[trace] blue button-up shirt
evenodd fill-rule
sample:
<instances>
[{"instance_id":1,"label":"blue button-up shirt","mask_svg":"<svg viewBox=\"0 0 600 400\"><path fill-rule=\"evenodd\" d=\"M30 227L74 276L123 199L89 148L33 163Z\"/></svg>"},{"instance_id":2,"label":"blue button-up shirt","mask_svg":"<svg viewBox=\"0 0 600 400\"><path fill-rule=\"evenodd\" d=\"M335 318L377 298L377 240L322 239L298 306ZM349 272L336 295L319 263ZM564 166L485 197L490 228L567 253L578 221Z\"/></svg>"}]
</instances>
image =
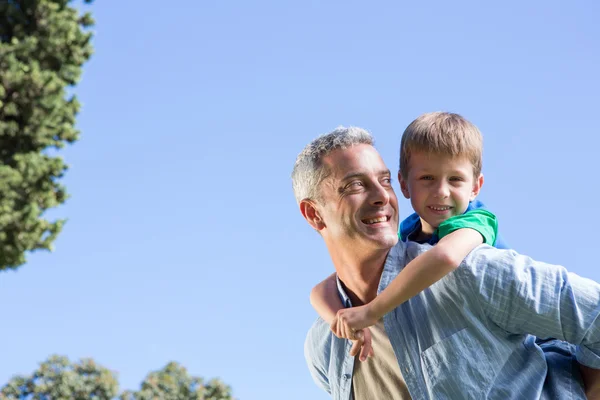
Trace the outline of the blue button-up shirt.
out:
<instances>
[{"instance_id":1,"label":"blue button-up shirt","mask_svg":"<svg viewBox=\"0 0 600 400\"><path fill-rule=\"evenodd\" d=\"M512 250L499 250L482 244L470 253L459 268L385 316L384 325L412 399L548 399L553 391L545 382L548 367L543 352L536 344L534 335L542 338L555 337L577 345L575 354L579 363L600 369L600 284L567 272L564 268L535 261ZM350 341L335 337L322 319L318 319L309 331L305 344L305 354L310 371L316 383L336 399L350 400L354 358L349 355ZM379 293L392 281L406 264L432 246L400 241L387 256L378 289ZM571 385L560 390L560 399L586 399L580 379L574 377ZM341 300L350 307L350 301L339 284Z\"/></svg>"}]
</instances>

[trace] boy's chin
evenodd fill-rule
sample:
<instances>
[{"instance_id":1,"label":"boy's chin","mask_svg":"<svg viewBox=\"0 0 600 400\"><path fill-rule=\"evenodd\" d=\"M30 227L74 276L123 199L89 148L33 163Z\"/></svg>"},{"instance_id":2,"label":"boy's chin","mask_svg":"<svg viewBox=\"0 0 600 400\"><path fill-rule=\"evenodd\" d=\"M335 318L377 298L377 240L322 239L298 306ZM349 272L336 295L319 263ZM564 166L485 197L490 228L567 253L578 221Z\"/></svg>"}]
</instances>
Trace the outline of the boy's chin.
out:
<instances>
[{"instance_id":1,"label":"boy's chin","mask_svg":"<svg viewBox=\"0 0 600 400\"><path fill-rule=\"evenodd\" d=\"M432 235L439 226L443 221L429 221L422 219L421 220L421 232L424 234L428 235Z\"/></svg>"}]
</instances>

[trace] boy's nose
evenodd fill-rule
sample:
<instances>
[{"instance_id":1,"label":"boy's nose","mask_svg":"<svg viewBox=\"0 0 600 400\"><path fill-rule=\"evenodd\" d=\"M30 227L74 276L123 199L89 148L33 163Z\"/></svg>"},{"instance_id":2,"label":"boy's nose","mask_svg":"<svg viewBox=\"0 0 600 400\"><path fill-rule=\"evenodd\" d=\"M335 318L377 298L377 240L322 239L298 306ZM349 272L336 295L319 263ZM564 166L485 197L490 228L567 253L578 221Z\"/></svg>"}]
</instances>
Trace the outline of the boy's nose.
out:
<instances>
[{"instance_id":1,"label":"boy's nose","mask_svg":"<svg viewBox=\"0 0 600 400\"><path fill-rule=\"evenodd\" d=\"M440 183L436 188L436 190L434 196L443 199L449 197L449 189L446 183Z\"/></svg>"}]
</instances>

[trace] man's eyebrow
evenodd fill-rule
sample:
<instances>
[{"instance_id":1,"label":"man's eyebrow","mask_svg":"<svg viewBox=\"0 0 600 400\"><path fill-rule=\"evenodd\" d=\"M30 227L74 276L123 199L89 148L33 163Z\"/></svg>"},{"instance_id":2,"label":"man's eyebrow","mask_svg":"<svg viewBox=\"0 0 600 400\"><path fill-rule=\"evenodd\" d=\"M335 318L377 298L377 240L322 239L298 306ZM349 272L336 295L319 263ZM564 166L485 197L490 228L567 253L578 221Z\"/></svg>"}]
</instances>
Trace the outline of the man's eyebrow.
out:
<instances>
[{"instance_id":1,"label":"man's eyebrow","mask_svg":"<svg viewBox=\"0 0 600 400\"><path fill-rule=\"evenodd\" d=\"M341 181L343 182L356 178L358 178L366 176L367 174L359 172L353 172L355 173L350 173L343 177ZM382 170L377 173L378 176L382 176L391 175L391 173L389 169L384 169L386 170Z\"/></svg>"}]
</instances>

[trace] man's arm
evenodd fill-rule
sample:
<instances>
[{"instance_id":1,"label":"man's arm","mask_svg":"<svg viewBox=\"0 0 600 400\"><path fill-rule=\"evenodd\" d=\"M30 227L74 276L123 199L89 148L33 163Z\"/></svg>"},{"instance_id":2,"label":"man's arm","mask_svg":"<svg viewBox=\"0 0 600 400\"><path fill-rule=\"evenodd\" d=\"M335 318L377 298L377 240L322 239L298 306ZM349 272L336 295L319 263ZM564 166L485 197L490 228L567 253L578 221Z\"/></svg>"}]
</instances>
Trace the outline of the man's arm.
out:
<instances>
[{"instance_id":1,"label":"man's arm","mask_svg":"<svg viewBox=\"0 0 600 400\"><path fill-rule=\"evenodd\" d=\"M584 366L600 369L600 285L593 281L568 272L564 267L538 262L526 256L520 255L513 251L503 251L486 247L482 247L471 253L465 261L465 265L475 276L471 283L482 298L482 303L485 312L494 323L511 333L531 334L543 338L558 338L577 345L576 358Z\"/></svg>"}]
</instances>

